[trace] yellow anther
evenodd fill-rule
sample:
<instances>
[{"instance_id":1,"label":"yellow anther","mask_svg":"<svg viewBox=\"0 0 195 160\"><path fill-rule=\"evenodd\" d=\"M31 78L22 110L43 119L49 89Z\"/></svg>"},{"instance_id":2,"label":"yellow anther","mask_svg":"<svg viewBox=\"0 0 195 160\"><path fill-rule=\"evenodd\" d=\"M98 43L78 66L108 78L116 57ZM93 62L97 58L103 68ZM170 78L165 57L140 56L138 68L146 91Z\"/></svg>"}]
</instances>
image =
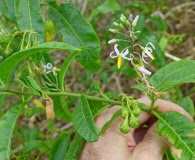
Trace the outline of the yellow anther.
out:
<instances>
[{"instance_id":1,"label":"yellow anther","mask_svg":"<svg viewBox=\"0 0 195 160\"><path fill-rule=\"evenodd\" d=\"M55 71L59 72L61 69L60 68L56 68Z\"/></svg>"},{"instance_id":2,"label":"yellow anther","mask_svg":"<svg viewBox=\"0 0 195 160\"><path fill-rule=\"evenodd\" d=\"M120 69L122 61L122 57L120 55L118 56L117 65L118 69Z\"/></svg>"}]
</instances>

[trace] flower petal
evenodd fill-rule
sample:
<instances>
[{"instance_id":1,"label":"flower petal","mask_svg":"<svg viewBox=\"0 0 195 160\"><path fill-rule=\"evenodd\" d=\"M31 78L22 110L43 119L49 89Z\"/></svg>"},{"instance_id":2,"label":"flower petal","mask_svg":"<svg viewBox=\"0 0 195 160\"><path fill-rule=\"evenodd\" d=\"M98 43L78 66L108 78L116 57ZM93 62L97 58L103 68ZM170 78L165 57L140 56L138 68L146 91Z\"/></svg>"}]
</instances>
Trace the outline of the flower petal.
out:
<instances>
[{"instance_id":1,"label":"flower petal","mask_svg":"<svg viewBox=\"0 0 195 160\"><path fill-rule=\"evenodd\" d=\"M126 56L129 52L127 48L125 51L125 52L122 53L121 56Z\"/></svg>"},{"instance_id":2,"label":"flower petal","mask_svg":"<svg viewBox=\"0 0 195 160\"><path fill-rule=\"evenodd\" d=\"M153 51L151 47L146 47L146 51L147 49L150 53L151 52Z\"/></svg>"},{"instance_id":3,"label":"flower petal","mask_svg":"<svg viewBox=\"0 0 195 160\"><path fill-rule=\"evenodd\" d=\"M153 60L154 60L154 56L150 53L152 52L149 52L147 49L143 52L147 54L146 55L152 59Z\"/></svg>"},{"instance_id":4,"label":"flower petal","mask_svg":"<svg viewBox=\"0 0 195 160\"><path fill-rule=\"evenodd\" d=\"M144 57L148 57L145 55L146 54L142 52L142 61L147 64L149 63L145 61L144 58Z\"/></svg>"},{"instance_id":5,"label":"flower petal","mask_svg":"<svg viewBox=\"0 0 195 160\"><path fill-rule=\"evenodd\" d=\"M116 53L114 51L110 53L110 57L113 58L117 58L119 56L117 55L113 55L113 53Z\"/></svg>"},{"instance_id":6,"label":"flower petal","mask_svg":"<svg viewBox=\"0 0 195 160\"><path fill-rule=\"evenodd\" d=\"M115 43L116 41L116 39L112 39L108 41L108 44Z\"/></svg>"},{"instance_id":7,"label":"flower petal","mask_svg":"<svg viewBox=\"0 0 195 160\"><path fill-rule=\"evenodd\" d=\"M151 75L151 72L144 68L146 67L142 66L139 68L137 69L142 73L147 75Z\"/></svg>"},{"instance_id":8,"label":"flower petal","mask_svg":"<svg viewBox=\"0 0 195 160\"><path fill-rule=\"evenodd\" d=\"M146 45L146 48L149 44L150 45L154 48L152 49L155 49L154 45L150 42L149 41Z\"/></svg>"},{"instance_id":9,"label":"flower petal","mask_svg":"<svg viewBox=\"0 0 195 160\"><path fill-rule=\"evenodd\" d=\"M120 53L117 47L118 47L118 44L115 44L114 47L114 51L115 51L117 55L117 57Z\"/></svg>"}]
</instances>

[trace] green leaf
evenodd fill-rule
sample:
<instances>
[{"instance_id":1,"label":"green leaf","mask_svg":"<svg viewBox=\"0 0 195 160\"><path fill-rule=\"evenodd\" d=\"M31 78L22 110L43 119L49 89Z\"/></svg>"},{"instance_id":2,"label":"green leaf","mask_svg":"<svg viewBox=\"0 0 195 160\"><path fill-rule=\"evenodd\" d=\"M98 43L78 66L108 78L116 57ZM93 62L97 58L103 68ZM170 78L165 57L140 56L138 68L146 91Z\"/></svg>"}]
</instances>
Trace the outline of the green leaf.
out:
<instances>
[{"instance_id":1,"label":"green leaf","mask_svg":"<svg viewBox=\"0 0 195 160\"><path fill-rule=\"evenodd\" d=\"M93 142L98 140L99 136L99 131L94 122L92 113L91 112L88 102L85 96L83 94L81 97L81 103L78 104L75 108L73 112L73 121L74 127L79 134L86 140L90 142Z\"/></svg>"},{"instance_id":2,"label":"green leaf","mask_svg":"<svg viewBox=\"0 0 195 160\"><path fill-rule=\"evenodd\" d=\"M162 37L159 42L159 45L163 53L165 53L167 49L168 41L168 39L164 37Z\"/></svg>"},{"instance_id":3,"label":"green leaf","mask_svg":"<svg viewBox=\"0 0 195 160\"><path fill-rule=\"evenodd\" d=\"M12 35L1 35L0 38L0 43L8 43L12 37Z\"/></svg>"},{"instance_id":4,"label":"green leaf","mask_svg":"<svg viewBox=\"0 0 195 160\"><path fill-rule=\"evenodd\" d=\"M157 127L158 133L162 136L167 138L170 143L174 145L175 148L181 150L181 158L184 159L195 159L195 135L195 123L189 120L187 117L180 113L173 111L167 111L169 112L165 112L159 115L157 123Z\"/></svg>"},{"instance_id":5,"label":"green leaf","mask_svg":"<svg viewBox=\"0 0 195 160\"><path fill-rule=\"evenodd\" d=\"M67 122L71 122L72 120L72 114L69 109L67 105L67 104L66 100L64 96L54 96L52 97L54 104L54 108L55 116L62 120L66 121Z\"/></svg>"},{"instance_id":6,"label":"green leaf","mask_svg":"<svg viewBox=\"0 0 195 160\"><path fill-rule=\"evenodd\" d=\"M9 160L10 153L11 147L11 141L14 129L15 126L20 114L22 111L22 110L26 104L27 103L23 103L23 104L19 106L13 107L10 109L1 117L0 122L0 126L1 130L0 135L0 155L1 159L5 160Z\"/></svg>"},{"instance_id":7,"label":"green leaf","mask_svg":"<svg viewBox=\"0 0 195 160\"><path fill-rule=\"evenodd\" d=\"M99 40L92 27L84 18L80 12L69 4L65 4L58 7L54 1L50 6L49 15L55 26L55 28L62 41L67 43L76 47L83 48L82 52L76 57L76 60L81 63L84 67L92 71L97 71L100 67L99 57L100 55L100 44Z\"/></svg>"},{"instance_id":8,"label":"green leaf","mask_svg":"<svg viewBox=\"0 0 195 160\"><path fill-rule=\"evenodd\" d=\"M100 101L88 100L89 105L93 116L95 118L97 115L98 117L98 114L103 108L104 110L103 103Z\"/></svg>"},{"instance_id":9,"label":"green leaf","mask_svg":"<svg viewBox=\"0 0 195 160\"><path fill-rule=\"evenodd\" d=\"M106 71L102 71L100 74L100 77L104 84L107 84L108 82L108 73Z\"/></svg>"},{"instance_id":10,"label":"green leaf","mask_svg":"<svg viewBox=\"0 0 195 160\"><path fill-rule=\"evenodd\" d=\"M77 48L72 46L65 43L59 42L50 42L46 43L43 43L33 47L17 52L9 57L0 64L0 75L1 79L4 83L8 85L9 83L10 77L12 72L16 65L29 56L34 54L35 53L43 51L52 50L57 49L66 50L81 51ZM42 54L41 52L40 54Z\"/></svg>"},{"instance_id":11,"label":"green leaf","mask_svg":"<svg viewBox=\"0 0 195 160\"><path fill-rule=\"evenodd\" d=\"M7 96L5 95L1 95L1 92L0 95L0 113L1 111L1 110L3 107L5 103L6 99Z\"/></svg>"},{"instance_id":12,"label":"green leaf","mask_svg":"<svg viewBox=\"0 0 195 160\"><path fill-rule=\"evenodd\" d=\"M75 160L79 159L79 157L82 151L84 144L85 140L76 132L76 133L72 142L71 143L67 153L64 160Z\"/></svg>"},{"instance_id":13,"label":"green leaf","mask_svg":"<svg viewBox=\"0 0 195 160\"><path fill-rule=\"evenodd\" d=\"M195 60L179 60L181 61L176 61L169 64L160 69L151 77L150 82L153 87L158 91L166 91L180 84L185 83L195 82L195 74L194 70L195 66Z\"/></svg>"},{"instance_id":14,"label":"green leaf","mask_svg":"<svg viewBox=\"0 0 195 160\"><path fill-rule=\"evenodd\" d=\"M22 78L23 83L31 89L36 92L40 95L42 95L42 91L40 86L39 86L34 78L30 76L24 76L26 77Z\"/></svg>"},{"instance_id":15,"label":"green leaf","mask_svg":"<svg viewBox=\"0 0 195 160\"><path fill-rule=\"evenodd\" d=\"M117 2L116 0L107 0L105 1L100 5L96 8L94 9L93 10L91 14L90 13L89 21L91 21L97 14L101 13L105 14L112 11L116 11L115 12L120 10L120 6Z\"/></svg>"},{"instance_id":16,"label":"green leaf","mask_svg":"<svg viewBox=\"0 0 195 160\"><path fill-rule=\"evenodd\" d=\"M71 53L66 59L64 62L58 75L59 87L61 90L65 90L64 81L64 80L67 70L71 63L74 59L75 57L78 53L79 52L74 51L76 52Z\"/></svg>"},{"instance_id":17,"label":"green leaf","mask_svg":"<svg viewBox=\"0 0 195 160\"><path fill-rule=\"evenodd\" d=\"M121 109L120 109L116 111L113 115L110 120L105 123L100 132L101 135L109 126L117 117L121 115Z\"/></svg>"},{"instance_id":18,"label":"green leaf","mask_svg":"<svg viewBox=\"0 0 195 160\"><path fill-rule=\"evenodd\" d=\"M22 151L24 152L22 153L28 154L26 153L30 152L34 150L38 150L40 148L45 146L44 141L42 140L30 140L32 141L27 142L25 146Z\"/></svg>"},{"instance_id":19,"label":"green leaf","mask_svg":"<svg viewBox=\"0 0 195 160\"><path fill-rule=\"evenodd\" d=\"M15 20L15 11L14 4L14 0L0 0L0 10L3 15L8 19L9 19L9 20L14 22Z\"/></svg>"},{"instance_id":20,"label":"green leaf","mask_svg":"<svg viewBox=\"0 0 195 160\"><path fill-rule=\"evenodd\" d=\"M50 155L50 160L64 160L66 153L67 152L70 141L70 134L64 133L62 133L59 138L55 141L52 147Z\"/></svg>"},{"instance_id":21,"label":"green leaf","mask_svg":"<svg viewBox=\"0 0 195 160\"><path fill-rule=\"evenodd\" d=\"M130 88L133 89L137 89L144 92L147 92L148 90L146 87L140 84L136 85L134 85Z\"/></svg>"},{"instance_id":22,"label":"green leaf","mask_svg":"<svg viewBox=\"0 0 195 160\"><path fill-rule=\"evenodd\" d=\"M16 16L17 23L19 30L23 31L28 29L29 30L33 30L37 32L38 32L38 39L41 44L44 40L44 30L43 23L40 6L40 0L15 0Z\"/></svg>"},{"instance_id":23,"label":"green leaf","mask_svg":"<svg viewBox=\"0 0 195 160\"><path fill-rule=\"evenodd\" d=\"M97 81L93 81L89 88L89 94L96 93L100 93L101 91L99 84L99 82Z\"/></svg>"},{"instance_id":24,"label":"green leaf","mask_svg":"<svg viewBox=\"0 0 195 160\"><path fill-rule=\"evenodd\" d=\"M194 104L191 98L190 97L186 97L182 99L177 101L177 104L181 106L183 108L184 108L193 118L195 114L194 105Z\"/></svg>"},{"instance_id":25,"label":"green leaf","mask_svg":"<svg viewBox=\"0 0 195 160\"><path fill-rule=\"evenodd\" d=\"M23 133L24 138L25 142L28 142L39 138L40 134L42 134L40 130L38 128L34 128L32 129L25 129Z\"/></svg>"},{"instance_id":26,"label":"green leaf","mask_svg":"<svg viewBox=\"0 0 195 160\"><path fill-rule=\"evenodd\" d=\"M156 17L149 17L150 21L154 24L157 31L160 32L166 32L167 30L167 24L165 20L160 17L154 16Z\"/></svg>"}]
</instances>

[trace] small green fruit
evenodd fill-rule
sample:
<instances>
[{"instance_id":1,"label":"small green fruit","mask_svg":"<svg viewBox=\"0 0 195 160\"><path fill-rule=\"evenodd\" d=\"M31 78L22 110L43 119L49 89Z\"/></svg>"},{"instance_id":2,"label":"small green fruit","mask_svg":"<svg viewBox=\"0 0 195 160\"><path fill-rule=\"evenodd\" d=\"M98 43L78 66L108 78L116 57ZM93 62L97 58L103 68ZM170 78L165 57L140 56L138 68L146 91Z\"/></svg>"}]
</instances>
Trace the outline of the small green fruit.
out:
<instances>
[{"instance_id":1,"label":"small green fruit","mask_svg":"<svg viewBox=\"0 0 195 160\"><path fill-rule=\"evenodd\" d=\"M134 106L136 107L132 110L133 115L136 117L137 117L141 114L141 110L138 106Z\"/></svg>"},{"instance_id":2,"label":"small green fruit","mask_svg":"<svg viewBox=\"0 0 195 160\"><path fill-rule=\"evenodd\" d=\"M128 124L129 123L123 123L120 127L120 131L124 134L126 134L130 132L130 128Z\"/></svg>"},{"instance_id":3,"label":"small green fruit","mask_svg":"<svg viewBox=\"0 0 195 160\"><path fill-rule=\"evenodd\" d=\"M32 108L26 108L24 111L24 116L27 118L31 118L32 117L34 113Z\"/></svg>"},{"instance_id":4,"label":"small green fruit","mask_svg":"<svg viewBox=\"0 0 195 160\"><path fill-rule=\"evenodd\" d=\"M140 119L136 117L131 117L130 122L129 124L131 128L138 128L140 125Z\"/></svg>"}]
</instances>

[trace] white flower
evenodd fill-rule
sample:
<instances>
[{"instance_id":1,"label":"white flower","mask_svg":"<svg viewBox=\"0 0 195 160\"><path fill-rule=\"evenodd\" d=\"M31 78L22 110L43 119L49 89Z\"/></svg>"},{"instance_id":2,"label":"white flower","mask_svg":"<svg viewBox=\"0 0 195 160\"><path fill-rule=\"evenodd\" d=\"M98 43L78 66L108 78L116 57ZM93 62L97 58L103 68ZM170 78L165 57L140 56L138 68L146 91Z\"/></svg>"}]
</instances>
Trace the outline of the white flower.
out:
<instances>
[{"instance_id":1,"label":"white flower","mask_svg":"<svg viewBox=\"0 0 195 160\"><path fill-rule=\"evenodd\" d=\"M135 27L139 18L138 14L133 21L132 24L133 27Z\"/></svg>"},{"instance_id":2,"label":"white flower","mask_svg":"<svg viewBox=\"0 0 195 160\"><path fill-rule=\"evenodd\" d=\"M141 66L137 69L144 75L151 75L151 72L146 69L145 69L144 65Z\"/></svg>"},{"instance_id":3,"label":"white flower","mask_svg":"<svg viewBox=\"0 0 195 160\"><path fill-rule=\"evenodd\" d=\"M118 41L116 39L112 39L108 41L108 44L114 43Z\"/></svg>"},{"instance_id":4,"label":"white flower","mask_svg":"<svg viewBox=\"0 0 195 160\"><path fill-rule=\"evenodd\" d=\"M129 57L131 58L128 58L127 56L129 52L128 49L124 50L124 53L123 51L120 53L117 47L118 47L118 44L115 44L114 47L114 51L110 53L110 57L113 58L118 58L117 65L119 69L121 66L122 58L126 59L130 61L134 58Z\"/></svg>"},{"instance_id":5,"label":"white flower","mask_svg":"<svg viewBox=\"0 0 195 160\"><path fill-rule=\"evenodd\" d=\"M58 76L57 75L56 71L60 71L61 70L55 67L53 67L51 63L46 63L48 64L43 66L44 70L44 73L47 74L51 73L52 72L54 76Z\"/></svg>"},{"instance_id":6,"label":"white flower","mask_svg":"<svg viewBox=\"0 0 195 160\"><path fill-rule=\"evenodd\" d=\"M142 58L143 62L147 63L149 63L144 60L145 57L149 57L153 60L154 60L154 56L152 54L153 49L155 49L155 48L152 43L148 42L150 43L147 43L145 49L143 46L142 48L143 52L142 53ZM148 45L152 46L152 48L150 47L148 47Z\"/></svg>"}]
</instances>

